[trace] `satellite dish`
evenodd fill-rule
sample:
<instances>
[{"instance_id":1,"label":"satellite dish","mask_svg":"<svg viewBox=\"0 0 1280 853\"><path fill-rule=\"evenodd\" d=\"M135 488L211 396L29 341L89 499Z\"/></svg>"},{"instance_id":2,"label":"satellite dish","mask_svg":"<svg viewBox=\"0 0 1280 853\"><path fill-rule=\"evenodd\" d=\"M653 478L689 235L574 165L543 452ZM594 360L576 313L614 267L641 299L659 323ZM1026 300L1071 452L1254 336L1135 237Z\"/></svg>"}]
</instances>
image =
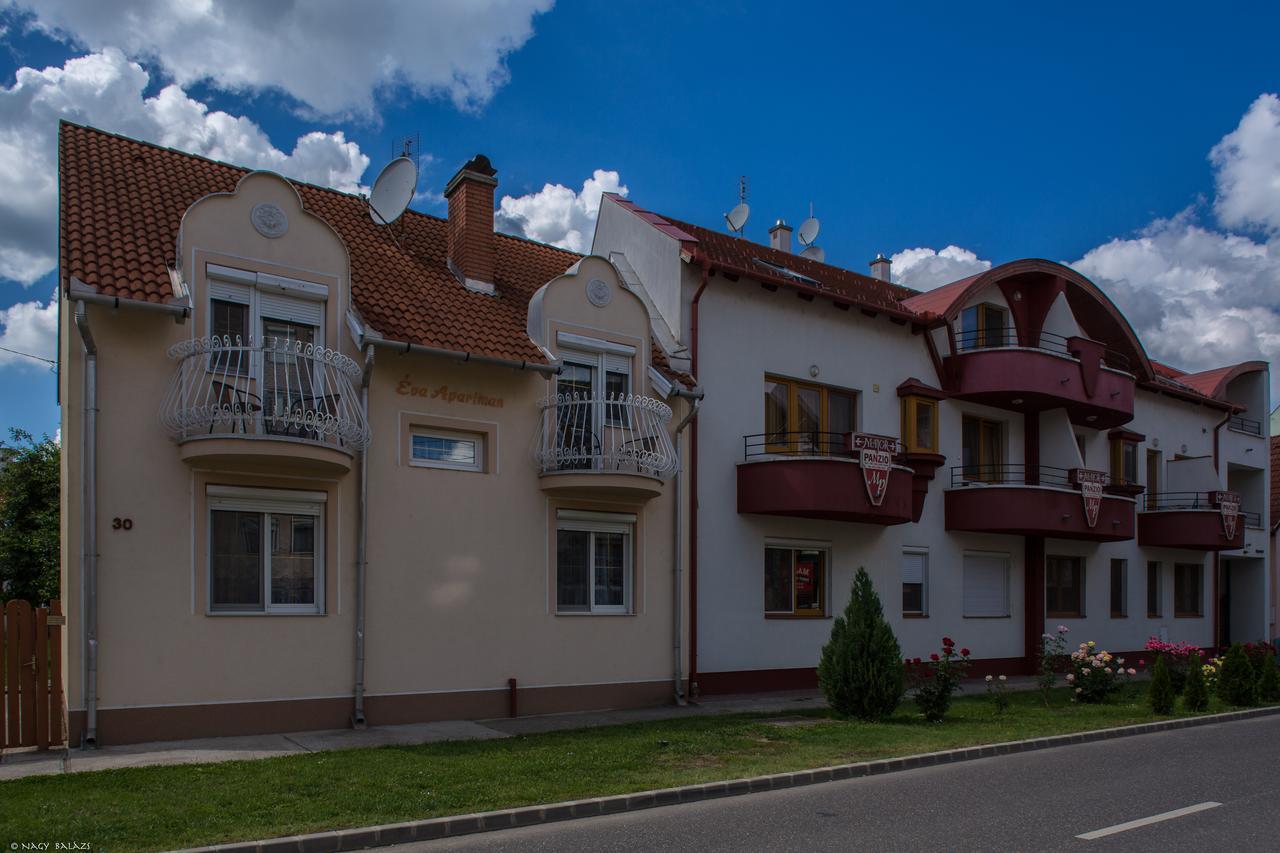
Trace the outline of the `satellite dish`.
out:
<instances>
[{"instance_id":1,"label":"satellite dish","mask_svg":"<svg viewBox=\"0 0 1280 853\"><path fill-rule=\"evenodd\" d=\"M811 216L801 223L797 232L797 236L800 241L807 246L812 246L818 236L820 225L818 218Z\"/></svg>"},{"instance_id":2,"label":"satellite dish","mask_svg":"<svg viewBox=\"0 0 1280 853\"><path fill-rule=\"evenodd\" d=\"M368 203L370 215L374 222L381 225L389 225L399 218L412 200L416 188L418 175L416 163L411 159L403 156L393 160L383 169L374 183Z\"/></svg>"},{"instance_id":3,"label":"satellite dish","mask_svg":"<svg viewBox=\"0 0 1280 853\"><path fill-rule=\"evenodd\" d=\"M825 258L825 253L822 248L815 245L809 245L799 253L800 256L818 262L824 262Z\"/></svg>"},{"instance_id":4,"label":"satellite dish","mask_svg":"<svg viewBox=\"0 0 1280 853\"><path fill-rule=\"evenodd\" d=\"M730 230L741 234L749 216L749 207L744 201L735 206L729 213L725 214L725 218Z\"/></svg>"}]
</instances>

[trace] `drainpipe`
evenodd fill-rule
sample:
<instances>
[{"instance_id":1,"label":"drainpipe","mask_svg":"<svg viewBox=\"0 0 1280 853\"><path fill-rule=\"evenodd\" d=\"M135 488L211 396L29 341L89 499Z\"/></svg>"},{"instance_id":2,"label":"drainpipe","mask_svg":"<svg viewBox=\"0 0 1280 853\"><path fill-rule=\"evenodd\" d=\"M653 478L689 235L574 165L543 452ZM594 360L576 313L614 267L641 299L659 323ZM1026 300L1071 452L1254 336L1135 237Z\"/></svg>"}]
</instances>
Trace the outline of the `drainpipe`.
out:
<instances>
[{"instance_id":1,"label":"drainpipe","mask_svg":"<svg viewBox=\"0 0 1280 853\"><path fill-rule=\"evenodd\" d=\"M1219 591L1221 568L1221 555L1216 550L1213 554L1212 569L1211 601L1212 615L1212 637L1216 648L1224 644L1226 638L1221 636ZM1215 472L1219 477L1219 487L1225 491L1230 485L1222 475L1220 463L1220 429L1229 422L1235 410L1228 410L1213 428L1213 464Z\"/></svg>"},{"instance_id":2,"label":"drainpipe","mask_svg":"<svg viewBox=\"0 0 1280 853\"><path fill-rule=\"evenodd\" d=\"M361 450L358 517L356 581L356 599L354 708L352 718L352 728L361 729L367 727L364 709L366 598L368 499L368 446ZM365 418L365 424L369 423L369 388L374 362L374 346L370 344L365 347L365 357L361 380L361 403Z\"/></svg>"},{"instance_id":3,"label":"drainpipe","mask_svg":"<svg viewBox=\"0 0 1280 853\"><path fill-rule=\"evenodd\" d=\"M674 392L676 396L690 400L692 404L690 410L677 426L675 432L676 473L674 478L675 504L674 545L673 549L674 583L673 611L674 617L673 641L674 645L674 692L676 705L687 705L683 682L683 646L682 641L683 569L682 534L683 500L682 483L683 466L681 456L681 433L696 418L704 395L701 390L686 391L681 389Z\"/></svg>"},{"instance_id":4,"label":"drainpipe","mask_svg":"<svg viewBox=\"0 0 1280 853\"><path fill-rule=\"evenodd\" d=\"M697 697L697 679L698 547L697 529L698 513L698 451L699 443L698 424L696 420L692 423L691 434L689 535L690 540L689 559L690 616L689 671L690 693ZM691 371L696 380L699 368L699 304L709 279L711 266L707 258L701 258L702 273L700 284L691 302L691 331L690 338L691 360Z\"/></svg>"},{"instance_id":5,"label":"drainpipe","mask_svg":"<svg viewBox=\"0 0 1280 853\"><path fill-rule=\"evenodd\" d=\"M96 497L97 348L89 325L85 302L81 299L76 305L74 318L86 351L83 433L82 555L81 570L85 591L86 695L86 723L82 738L82 747L97 748L97 675L98 651Z\"/></svg>"}]
</instances>

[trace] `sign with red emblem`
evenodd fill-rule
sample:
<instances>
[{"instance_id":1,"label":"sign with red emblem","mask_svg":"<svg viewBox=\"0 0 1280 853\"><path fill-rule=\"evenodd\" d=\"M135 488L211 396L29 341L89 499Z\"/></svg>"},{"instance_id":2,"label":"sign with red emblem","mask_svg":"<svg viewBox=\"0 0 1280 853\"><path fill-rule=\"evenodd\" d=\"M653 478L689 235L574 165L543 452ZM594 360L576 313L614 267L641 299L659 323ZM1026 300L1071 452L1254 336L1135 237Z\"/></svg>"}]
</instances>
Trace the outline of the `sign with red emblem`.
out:
<instances>
[{"instance_id":1,"label":"sign with red emblem","mask_svg":"<svg viewBox=\"0 0 1280 853\"><path fill-rule=\"evenodd\" d=\"M1240 502L1240 495L1234 492L1224 491L1217 491L1210 494L1211 502L1218 505L1222 519L1224 534L1228 540L1234 539L1238 530Z\"/></svg>"},{"instance_id":2,"label":"sign with red emblem","mask_svg":"<svg viewBox=\"0 0 1280 853\"><path fill-rule=\"evenodd\" d=\"M852 450L857 452L869 498L872 505L877 507L881 506L888 489L890 471L893 467L893 459L900 451L900 444L897 438L871 434L855 433L850 436Z\"/></svg>"},{"instance_id":3,"label":"sign with red emblem","mask_svg":"<svg viewBox=\"0 0 1280 853\"><path fill-rule=\"evenodd\" d=\"M1080 489L1082 496L1088 527L1092 528L1096 526L1100 510L1105 485L1108 477L1106 473L1088 469L1078 468L1072 470L1072 480Z\"/></svg>"}]
</instances>

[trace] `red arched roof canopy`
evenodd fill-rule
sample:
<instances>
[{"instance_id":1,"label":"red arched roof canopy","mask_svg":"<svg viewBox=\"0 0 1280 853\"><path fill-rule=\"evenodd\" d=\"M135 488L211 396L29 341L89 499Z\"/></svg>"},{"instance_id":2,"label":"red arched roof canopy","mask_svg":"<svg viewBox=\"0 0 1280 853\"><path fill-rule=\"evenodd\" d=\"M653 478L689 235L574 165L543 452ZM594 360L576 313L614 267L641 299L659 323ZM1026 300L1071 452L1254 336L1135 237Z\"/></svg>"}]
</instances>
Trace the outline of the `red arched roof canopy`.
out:
<instances>
[{"instance_id":1,"label":"red arched roof canopy","mask_svg":"<svg viewBox=\"0 0 1280 853\"><path fill-rule=\"evenodd\" d=\"M1177 381L1192 388L1203 395L1224 401L1226 390L1230 382L1241 376L1252 373L1267 371L1269 367L1268 363L1263 361L1249 361L1233 365L1193 374L1184 374L1177 377Z\"/></svg>"},{"instance_id":2,"label":"red arched roof canopy","mask_svg":"<svg viewBox=\"0 0 1280 853\"><path fill-rule=\"evenodd\" d=\"M903 301L904 307L932 319L953 321L972 296L991 285L999 285L1002 290L1010 291L1016 286L1028 295L1027 304L1038 303L1046 314L1059 292L1064 293L1070 308L1083 333L1125 356L1139 380L1150 381L1154 375L1152 366L1139 339L1127 320L1106 294L1088 278L1070 267L1044 259L1023 259L1004 264Z\"/></svg>"}]
</instances>

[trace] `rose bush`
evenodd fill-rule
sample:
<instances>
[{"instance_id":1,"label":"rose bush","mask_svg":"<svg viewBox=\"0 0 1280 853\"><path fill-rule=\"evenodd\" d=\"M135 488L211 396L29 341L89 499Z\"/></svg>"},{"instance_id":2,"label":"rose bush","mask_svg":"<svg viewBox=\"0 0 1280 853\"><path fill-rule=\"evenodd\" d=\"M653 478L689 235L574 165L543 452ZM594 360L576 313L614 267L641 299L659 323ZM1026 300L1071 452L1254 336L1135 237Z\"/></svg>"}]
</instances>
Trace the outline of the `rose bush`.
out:
<instances>
[{"instance_id":1,"label":"rose bush","mask_svg":"<svg viewBox=\"0 0 1280 853\"><path fill-rule=\"evenodd\" d=\"M941 653L931 653L928 663L911 667L911 676L915 693L915 701L927 721L940 722L950 707L954 691L960 687L960 682L970 665L968 648L956 649L956 645L950 637L943 637Z\"/></svg>"},{"instance_id":2,"label":"rose bush","mask_svg":"<svg viewBox=\"0 0 1280 853\"><path fill-rule=\"evenodd\" d=\"M1115 658L1105 650L1097 648L1093 640L1081 644L1070 656L1071 671L1066 678L1074 689L1074 699L1080 702L1094 704L1104 702L1127 682L1128 677L1136 674L1136 668L1125 668L1123 658Z\"/></svg>"}]
</instances>

